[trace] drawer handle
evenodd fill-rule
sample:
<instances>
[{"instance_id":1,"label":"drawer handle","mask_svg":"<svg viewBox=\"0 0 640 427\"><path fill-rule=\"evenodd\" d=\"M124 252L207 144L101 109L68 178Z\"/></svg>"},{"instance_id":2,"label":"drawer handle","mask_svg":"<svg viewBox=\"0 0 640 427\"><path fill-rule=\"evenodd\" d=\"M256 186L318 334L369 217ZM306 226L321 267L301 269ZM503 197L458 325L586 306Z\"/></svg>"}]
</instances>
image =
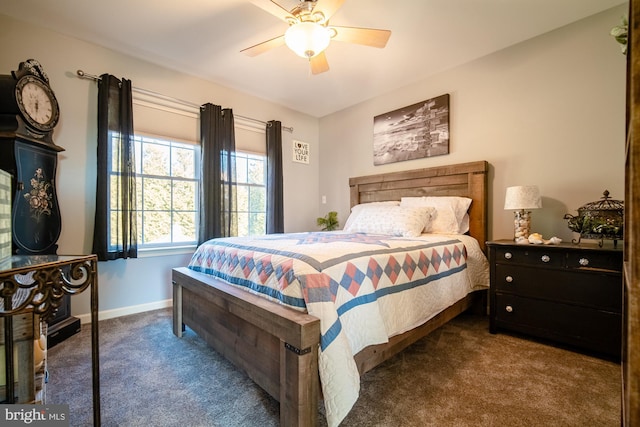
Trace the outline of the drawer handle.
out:
<instances>
[{"instance_id":1,"label":"drawer handle","mask_svg":"<svg viewBox=\"0 0 640 427\"><path fill-rule=\"evenodd\" d=\"M512 258L512 254L510 252L506 252L504 255L505 259L510 259Z\"/></svg>"},{"instance_id":2,"label":"drawer handle","mask_svg":"<svg viewBox=\"0 0 640 427\"><path fill-rule=\"evenodd\" d=\"M588 266L589 264L589 260L586 258L580 258L579 260L579 264L582 266Z\"/></svg>"},{"instance_id":3,"label":"drawer handle","mask_svg":"<svg viewBox=\"0 0 640 427\"><path fill-rule=\"evenodd\" d=\"M508 304L505 308L506 311L510 313L513 312L513 307L509 305Z\"/></svg>"},{"instance_id":4,"label":"drawer handle","mask_svg":"<svg viewBox=\"0 0 640 427\"><path fill-rule=\"evenodd\" d=\"M542 262L545 262L546 263L550 261L550 257L547 255L543 255L541 258Z\"/></svg>"},{"instance_id":5,"label":"drawer handle","mask_svg":"<svg viewBox=\"0 0 640 427\"><path fill-rule=\"evenodd\" d=\"M513 277L511 276L506 276L505 281L508 283L512 283L513 281Z\"/></svg>"}]
</instances>

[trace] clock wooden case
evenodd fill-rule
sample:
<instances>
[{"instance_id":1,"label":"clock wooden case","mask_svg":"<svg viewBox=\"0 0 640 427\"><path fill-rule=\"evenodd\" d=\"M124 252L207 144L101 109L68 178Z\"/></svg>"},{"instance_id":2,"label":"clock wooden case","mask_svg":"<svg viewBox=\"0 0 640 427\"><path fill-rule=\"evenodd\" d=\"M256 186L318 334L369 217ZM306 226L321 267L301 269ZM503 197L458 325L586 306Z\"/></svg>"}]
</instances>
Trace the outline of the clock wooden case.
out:
<instances>
[{"instance_id":1,"label":"clock wooden case","mask_svg":"<svg viewBox=\"0 0 640 427\"><path fill-rule=\"evenodd\" d=\"M40 255L57 253L57 241L61 232L61 217L57 198L56 183L57 153L65 150L53 142L53 134L60 117L59 106L46 74L38 61L30 59L19 64L18 69L7 75L0 75L0 168L13 176L12 191L13 197L12 216L12 254ZM78 318L71 316L70 299L66 294L54 317L48 319L47 344L49 348L80 331L81 326Z\"/></svg>"},{"instance_id":2,"label":"clock wooden case","mask_svg":"<svg viewBox=\"0 0 640 427\"><path fill-rule=\"evenodd\" d=\"M61 220L55 184L57 161L57 153L64 150L53 142L53 131L59 120L59 106L46 74L37 60L30 59L19 64L19 68L8 75L0 75L0 168L13 175L12 246L14 254L55 254L57 250L57 243L61 230Z\"/></svg>"}]
</instances>

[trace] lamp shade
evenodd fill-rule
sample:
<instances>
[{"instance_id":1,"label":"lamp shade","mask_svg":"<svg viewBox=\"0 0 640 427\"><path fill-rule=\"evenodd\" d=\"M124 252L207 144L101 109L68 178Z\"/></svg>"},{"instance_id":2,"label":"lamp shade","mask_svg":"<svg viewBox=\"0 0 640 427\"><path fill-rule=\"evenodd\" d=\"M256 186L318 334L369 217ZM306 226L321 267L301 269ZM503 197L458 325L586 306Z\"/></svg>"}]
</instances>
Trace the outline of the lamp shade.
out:
<instances>
[{"instance_id":1,"label":"lamp shade","mask_svg":"<svg viewBox=\"0 0 640 427\"><path fill-rule=\"evenodd\" d=\"M506 190L504 209L509 210L534 209L542 207L542 201L538 187L534 185L529 185L527 186L516 186L508 187Z\"/></svg>"},{"instance_id":2,"label":"lamp shade","mask_svg":"<svg viewBox=\"0 0 640 427\"><path fill-rule=\"evenodd\" d=\"M329 30L325 27L319 24L312 22L300 22L289 27L285 33L284 37L286 45L296 54L304 58L310 58L316 56L328 47L331 38Z\"/></svg>"}]
</instances>

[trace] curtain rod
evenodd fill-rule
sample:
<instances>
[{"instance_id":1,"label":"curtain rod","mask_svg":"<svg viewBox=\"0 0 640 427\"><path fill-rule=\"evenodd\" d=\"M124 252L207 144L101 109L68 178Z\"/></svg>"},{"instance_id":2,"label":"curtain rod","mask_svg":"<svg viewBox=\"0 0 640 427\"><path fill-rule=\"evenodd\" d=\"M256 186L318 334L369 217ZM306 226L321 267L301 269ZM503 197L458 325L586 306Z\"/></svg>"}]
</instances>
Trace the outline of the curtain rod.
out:
<instances>
[{"instance_id":1,"label":"curtain rod","mask_svg":"<svg viewBox=\"0 0 640 427\"><path fill-rule=\"evenodd\" d=\"M178 103L188 107L194 108L199 111L200 105L187 101L172 97L152 91L135 87L132 87L132 90L144 94L149 95L163 99L169 101ZM78 69L77 72L77 77L97 81L101 80L101 77L96 75L86 73L82 70ZM233 115L242 119L251 121L265 125L269 125L270 124L261 120L236 114ZM288 127L282 126L282 129L291 133L293 133L293 127Z\"/></svg>"}]
</instances>

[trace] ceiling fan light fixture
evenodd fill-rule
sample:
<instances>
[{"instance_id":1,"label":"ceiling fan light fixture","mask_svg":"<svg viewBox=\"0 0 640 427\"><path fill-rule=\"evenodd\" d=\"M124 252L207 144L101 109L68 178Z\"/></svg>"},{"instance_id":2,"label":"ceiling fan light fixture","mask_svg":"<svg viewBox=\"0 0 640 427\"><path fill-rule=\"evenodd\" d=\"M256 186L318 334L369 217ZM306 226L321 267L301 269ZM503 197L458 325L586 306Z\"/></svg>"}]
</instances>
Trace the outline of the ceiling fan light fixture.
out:
<instances>
[{"instance_id":1,"label":"ceiling fan light fixture","mask_svg":"<svg viewBox=\"0 0 640 427\"><path fill-rule=\"evenodd\" d=\"M331 39L331 34L327 28L314 22L301 22L290 26L285 33L284 37L286 45L295 53L299 56L309 59L319 54L327 48Z\"/></svg>"}]
</instances>

